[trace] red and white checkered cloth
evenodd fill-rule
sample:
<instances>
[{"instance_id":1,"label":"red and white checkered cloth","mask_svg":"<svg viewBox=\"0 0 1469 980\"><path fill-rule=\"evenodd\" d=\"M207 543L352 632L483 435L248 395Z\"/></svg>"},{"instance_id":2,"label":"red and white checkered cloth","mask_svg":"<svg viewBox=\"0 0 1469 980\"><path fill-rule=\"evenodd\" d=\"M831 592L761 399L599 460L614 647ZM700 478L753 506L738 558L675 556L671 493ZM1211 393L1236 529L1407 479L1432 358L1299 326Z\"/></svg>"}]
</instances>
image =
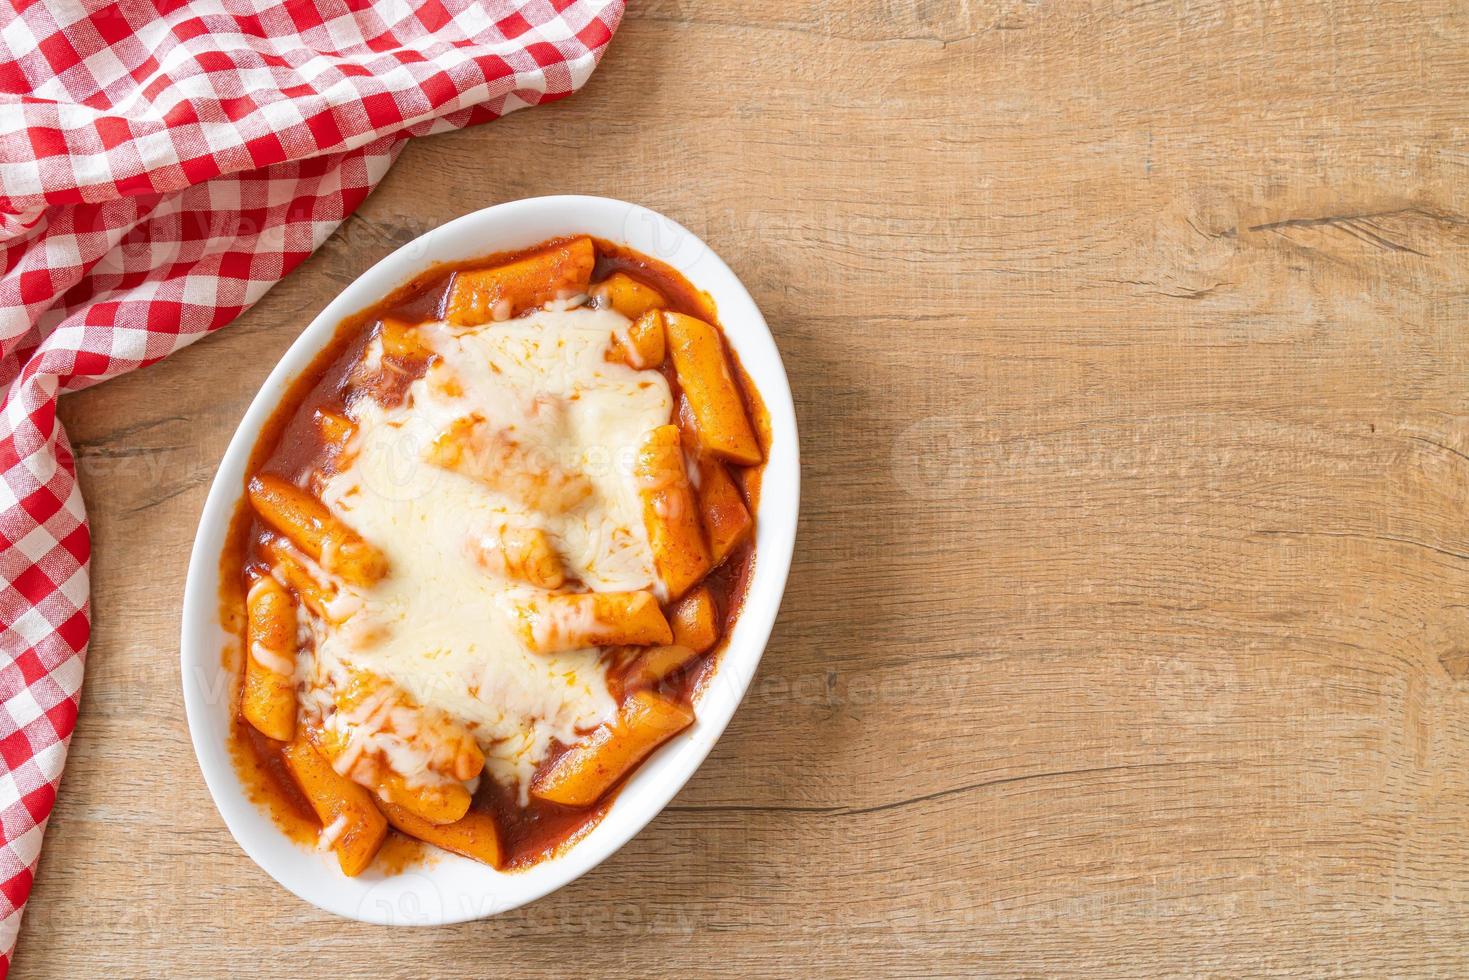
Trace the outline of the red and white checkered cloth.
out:
<instances>
[{"instance_id":1,"label":"red and white checkered cloth","mask_svg":"<svg viewBox=\"0 0 1469 980\"><path fill-rule=\"evenodd\" d=\"M0 471L0 952L0 978L5 977L76 717L89 632L88 575L90 541L72 453L56 417L56 396L156 361L234 318L316 248L372 190L408 137L466 126L572 93L590 76L622 16L623 0L171 0L10 0L0 12Z\"/></svg>"}]
</instances>

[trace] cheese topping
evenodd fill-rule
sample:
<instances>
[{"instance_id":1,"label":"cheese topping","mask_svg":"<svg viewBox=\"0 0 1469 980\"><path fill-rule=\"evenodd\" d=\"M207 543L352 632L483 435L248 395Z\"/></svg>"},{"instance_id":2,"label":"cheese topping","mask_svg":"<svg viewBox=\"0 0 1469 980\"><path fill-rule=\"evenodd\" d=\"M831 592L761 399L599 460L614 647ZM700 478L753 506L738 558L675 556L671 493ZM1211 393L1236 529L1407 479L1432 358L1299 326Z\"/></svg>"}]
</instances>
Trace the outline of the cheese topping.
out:
<instances>
[{"instance_id":1,"label":"cheese topping","mask_svg":"<svg viewBox=\"0 0 1469 980\"><path fill-rule=\"evenodd\" d=\"M349 821L348 813L344 812L338 815L331 823L323 827L318 836L317 850L323 852L331 850L347 828Z\"/></svg>"},{"instance_id":2,"label":"cheese topping","mask_svg":"<svg viewBox=\"0 0 1469 980\"><path fill-rule=\"evenodd\" d=\"M419 327L421 339L437 356L425 376L411 383L401 405L389 408L363 397L348 408L358 428L339 472L326 480L321 497L331 511L386 555L391 573L371 589L342 589L339 599L346 622L319 630L305 711L354 730L351 745L380 752L410 783L424 781L425 754L408 750L402 738L374 737L374 713L358 709L337 719L331 693L353 669L388 678L419 705L463 724L484 751L489 773L527 796L529 780L555 738L567 743L614 715L599 649L549 654L532 653L511 625L515 602L545 592L505 576L514 563L486 562L484 549L513 529L544 532L567 577L595 591L629 591L659 587L631 469L644 434L671 419L672 399L663 375L605 360L611 338L628 323L612 310L543 310L523 318L466 329L436 322ZM451 430L491 435L485 480L427 461L438 439ZM527 486L555 486L568 474L579 489L573 500L557 493L554 507ZM370 348L365 362L392 367ZM506 463L523 468L520 473L503 473ZM393 728L409 723L399 711Z\"/></svg>"}]
</instances>

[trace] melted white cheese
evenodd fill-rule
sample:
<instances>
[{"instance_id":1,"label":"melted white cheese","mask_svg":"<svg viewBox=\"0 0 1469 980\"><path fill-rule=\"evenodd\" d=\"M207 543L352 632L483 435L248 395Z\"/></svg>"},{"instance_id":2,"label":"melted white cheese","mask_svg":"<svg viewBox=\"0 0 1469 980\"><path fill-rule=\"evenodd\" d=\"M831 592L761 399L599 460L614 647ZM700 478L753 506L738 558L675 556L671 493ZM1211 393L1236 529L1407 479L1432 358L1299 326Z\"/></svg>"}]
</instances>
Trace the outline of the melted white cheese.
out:
<instances>
[{"instance_id":1,"label":"melted white cheese","mask_svg":"<svg viewBox=\"0 0 1469 980\"><path fill-rule=\"evenodd\" d=\"M475 560L474 541L504 524L542 528L553 543L569 577L596 591L623 591L658 587L632 472L636 451L647 431L670 420L673 402L663 376L604 360L610 338L628 322L611 310L540 311L524 318L467 329L436 323L419 328L438 358L425 377L413 382L401 407L387 408L365 398L350 408L358 429L346 468L327 480L321 496L329 508L387 556L391 574L371 589L341 593L347 622L317 634L315 681L319 686L351 665L388 677L422 705L443 710L467 727L485 751L489 772L525 796L529 780L554 739L566 741L612 717L614 710L599 649L548 655L530 652L510 625L510 603L532 588L497 576ZM561 515L538 513L466 476L424 463L427 446L455 421L475 412L550 463L586 476L595 490L589 499ZM306 710L331 711L319 689Z\"/></svg>"}]
</instances>

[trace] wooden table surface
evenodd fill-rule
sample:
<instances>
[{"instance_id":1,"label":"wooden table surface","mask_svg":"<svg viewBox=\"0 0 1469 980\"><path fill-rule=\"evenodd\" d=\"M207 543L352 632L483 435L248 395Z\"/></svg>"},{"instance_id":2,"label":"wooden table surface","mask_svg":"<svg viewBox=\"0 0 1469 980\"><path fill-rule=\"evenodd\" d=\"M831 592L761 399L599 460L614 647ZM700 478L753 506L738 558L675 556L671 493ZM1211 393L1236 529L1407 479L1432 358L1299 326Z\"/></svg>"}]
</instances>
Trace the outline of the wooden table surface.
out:
<instances>
[{"instance_id":1,"label":"wooden table surface","mask_svg":"<svg viewBox=\"0 0 1469 980\"><path fill-rule=\"evenodd\" d=\"M597 75L578 97L484 127L415 142L360 213L245 317L167 362L62 401L95 532L94 627L82 712L19 947L14 976L327 977L762 974L1465 974L1469 969L1469 284L1469 13L1461 2L997 2L637 2ZM669 809L612 860L555 896L486 922L393 932L335 919L285 893L240 851L211 804L192 752L179 698L178 621L185 566L206 490L234 426L276 358L340 287L396 246L456 215L505 200L564 191L625 197L671 214L707 239L749 285L773 327L794 388L804 449L802 519L791 583L760 674L726 737Z\"/></svg>"}]
</instances>

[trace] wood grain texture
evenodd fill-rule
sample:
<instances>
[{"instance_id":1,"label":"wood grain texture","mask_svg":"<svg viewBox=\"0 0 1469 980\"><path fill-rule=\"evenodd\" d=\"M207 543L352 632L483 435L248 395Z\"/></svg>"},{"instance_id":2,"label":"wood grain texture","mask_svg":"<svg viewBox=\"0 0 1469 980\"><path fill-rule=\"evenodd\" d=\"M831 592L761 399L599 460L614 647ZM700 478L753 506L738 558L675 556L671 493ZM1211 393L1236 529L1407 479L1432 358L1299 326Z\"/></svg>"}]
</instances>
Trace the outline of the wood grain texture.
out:
<instances>
[{"instance_id":1,"label":"wood grain texture","mask_svg":"<svg viewBox=\"0 0 1469 980\"><path fill-rule=\"evenodd\" d=\"M80 721L16 959L16 976L363 977L601 975L1207 974L1462 975L1469 971L1469 406L1468 15L1456 1L1000 3L646 0L635 5L598 75L577 98L474 130L414 142L374 197L322 249L237 323L164 363L62 401L94 526L94 636ZM773 326L794 386L804 448L802 521L791 585L760 676L723 741L673 805L613 860L553 897L495 919L446 929L391 931L333 920L279 889L235 846L210 802L191 751L178 695L177 632L184 569L205 491L234 426L275 359L340 287L395 246L466 210L557 191L620 195L669 213L706 238L748 283Z\"/></svg>"}]
</instances>

